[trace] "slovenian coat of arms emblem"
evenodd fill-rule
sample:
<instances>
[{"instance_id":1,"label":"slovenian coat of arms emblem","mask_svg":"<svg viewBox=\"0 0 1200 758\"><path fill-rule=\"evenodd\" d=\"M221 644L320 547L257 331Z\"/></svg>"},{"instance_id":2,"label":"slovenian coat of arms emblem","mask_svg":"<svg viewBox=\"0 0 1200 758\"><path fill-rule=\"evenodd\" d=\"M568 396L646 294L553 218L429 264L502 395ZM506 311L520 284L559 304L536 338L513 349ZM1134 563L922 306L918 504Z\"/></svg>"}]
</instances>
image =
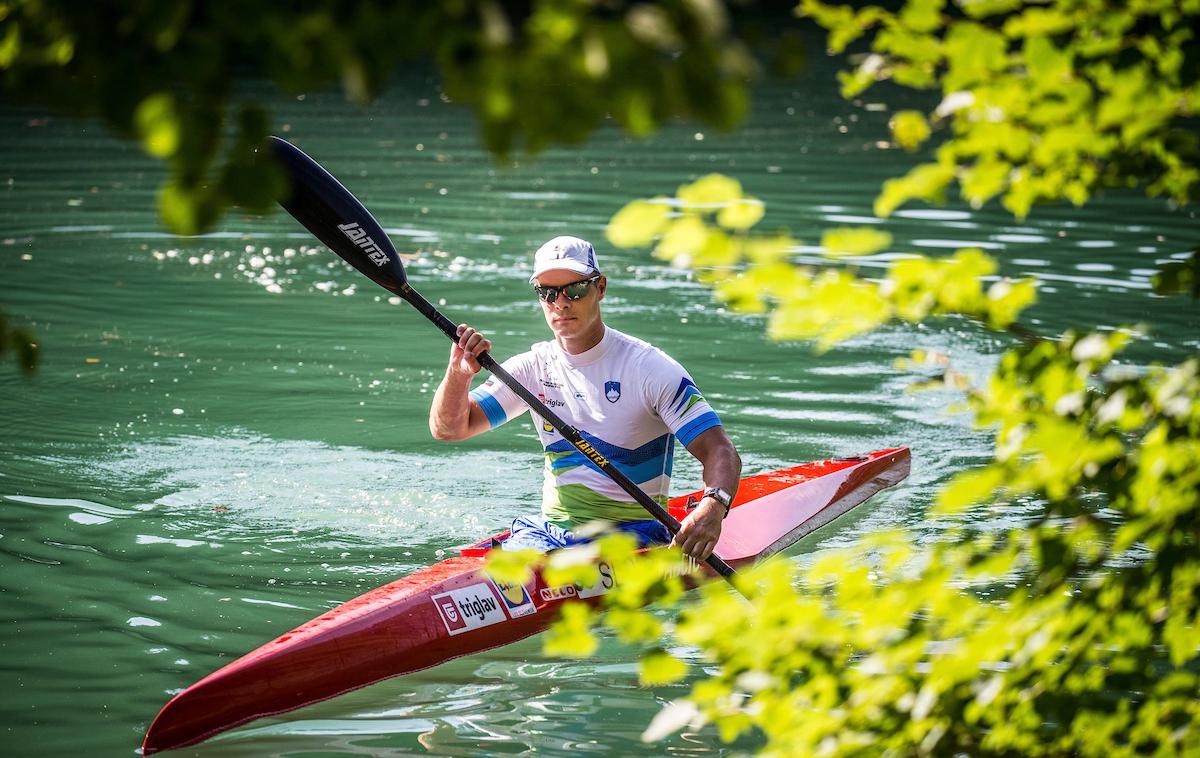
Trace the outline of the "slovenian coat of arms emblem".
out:
<instances>
[{"instance_id":1,"label":"slovenian coat of arms emblem","mask_svg":"<svg viewBox=\"0 0 1200 758\"><path fill-rule=\"evenodd\" d=\"M620 381L609 381L605 383L604 390L606 399L611 403L615 403L619 400L621 393Z\"/></svg>"}]
</instances>

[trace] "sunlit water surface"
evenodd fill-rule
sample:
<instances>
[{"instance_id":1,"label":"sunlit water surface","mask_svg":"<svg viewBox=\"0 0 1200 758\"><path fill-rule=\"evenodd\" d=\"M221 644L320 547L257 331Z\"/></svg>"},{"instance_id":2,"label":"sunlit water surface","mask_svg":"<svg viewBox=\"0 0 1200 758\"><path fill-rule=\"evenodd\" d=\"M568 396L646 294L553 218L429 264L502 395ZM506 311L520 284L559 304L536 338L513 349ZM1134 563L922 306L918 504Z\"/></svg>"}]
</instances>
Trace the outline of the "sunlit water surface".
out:
<instances>
[{"instance_id":1,"label":"sunlit water surface","mask_svg":"<svg viewBox=\"0 0 1200 758\"><path fill-rule=\"evenodd\" d=\"M229 216L217 233L183 240L162 233L153 206L162 168L96 126L0 106L0 303L16 320L33 324L45 348L44 363L32 381L0 368L0 742L9 754L59 755L86 746L99 755L132 755L153 715L172 694L261 643L368 589L427 565L537 507L540 457L527 421L455 446L431 442L424 418L448 349L434 328L325 252L288 216ZM1131 357L1175 360L1198 347L1195 308L1151 295L1150 274L1194 245L1195 215L1125 192L1111 194L1079 210L1050 207L1019 223L998 209L908 207L884 224L869 214L880 181L903 171L914 158L877 147L888 113L838 100L821 62L804 81L765 86L748 129L730 136L677 125L642 143L605 128L586 145L499 167L480 150L469 115L440 101L432 81L413 75L372 108L357 111L332 94L274 101L277 128L321 160L367 202L401 249L414 254L410 280L453 319L469 321L494 336L497 356L513 355L547 334L526 281L530 251L550 236L569 232L597 241L611 286L605 312L610 324L659 344L688 367L733 434L749 472L901 444L914 448L911 479L791 549L797 562L879 530L906 527L933 541L952 525L925 518L938 483L989 455L989 440L947 409L957 396L906 391L915 376L893 365L916 346L944 353L971 376L984 376L1008 341L960 321L890 327L819 356L803 345L769 343L762 319L723 313L700 284L638 252L613 251L603 241L603 225L627 199L664 193L710 170L732 173L768 205L767 226L786 226L804 242L795 259L817 263L822 228L878 223L896 236L892 251L860 260L863 271L882 273L902 254L979 246L1003 258L1005 274L1036 276L1045 286L1029 324L1049 334L1077 325L1149 325ZM660 705L686 692L686 684L646 691L636 685L636 652L607 637L597 655L585 661L547 659L536 639L470 657L225 734L183 755L626 755L646 750L638 736ZM726 746L708 728L649 748L654 754L715 755L754 747L752 741ZM977 516L985 530L1020 525L1020 505ZM698 482L698 466L680 456L676 491Z\"/></svg>"}]
</instances>

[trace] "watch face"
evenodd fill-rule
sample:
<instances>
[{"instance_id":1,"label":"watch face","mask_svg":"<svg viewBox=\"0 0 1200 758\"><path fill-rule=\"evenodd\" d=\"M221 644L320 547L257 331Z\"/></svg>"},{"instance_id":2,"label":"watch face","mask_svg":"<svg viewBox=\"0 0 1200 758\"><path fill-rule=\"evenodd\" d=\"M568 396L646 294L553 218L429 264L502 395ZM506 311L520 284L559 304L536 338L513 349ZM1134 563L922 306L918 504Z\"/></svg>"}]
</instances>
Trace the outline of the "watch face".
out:
<instances>
[{"instance_id":1,"label":"watch face","mask_svg":"<svg viewBox=\"0 0 1200 758\"><path fill-rule=\"evenodd\" d=\"M705 491L705 496L711 496L718 500L723 505L727 508L731 505L731 497L728 492L720 488L711 488Z\"/></svg>"}]
</instances>

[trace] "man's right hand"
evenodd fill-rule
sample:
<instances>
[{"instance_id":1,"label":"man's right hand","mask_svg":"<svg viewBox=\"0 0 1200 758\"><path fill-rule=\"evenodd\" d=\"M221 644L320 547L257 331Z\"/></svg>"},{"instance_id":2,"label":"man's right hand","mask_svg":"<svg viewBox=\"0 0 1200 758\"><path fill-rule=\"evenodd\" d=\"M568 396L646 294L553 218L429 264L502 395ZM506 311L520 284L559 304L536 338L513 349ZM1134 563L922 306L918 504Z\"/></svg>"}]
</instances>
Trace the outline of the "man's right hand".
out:
<instances>
[{"instance_id":1,"label":"man's right hand","mask_svg":"<svg viewBox=\"0 0 1200 758\"><path fill-rule=\"evenodd\" d=\"M477 331L465 324L460 324L457 328L458 342L453 344L450 355L449 370L459 374L474 375L480 371L481 367L476 358L480 353L491 350L492 343Z\"/></svg>"},{"instance_id":2,"label":"man's right hand","mask_svg":"<svg viewBox=\"0 0 1200 758\"><path fill-rule=\"evenodd\" d=\"M460 324L456 330L458 341L452 346L446 374L438 385L430 410L429 427L434 439L449 441L463 440L490 429L490 422L479 404L469 398L469 390L472 379L482 368L475 357L492 348L492 342L465 324Z\"/></svg>"}]
</instances>

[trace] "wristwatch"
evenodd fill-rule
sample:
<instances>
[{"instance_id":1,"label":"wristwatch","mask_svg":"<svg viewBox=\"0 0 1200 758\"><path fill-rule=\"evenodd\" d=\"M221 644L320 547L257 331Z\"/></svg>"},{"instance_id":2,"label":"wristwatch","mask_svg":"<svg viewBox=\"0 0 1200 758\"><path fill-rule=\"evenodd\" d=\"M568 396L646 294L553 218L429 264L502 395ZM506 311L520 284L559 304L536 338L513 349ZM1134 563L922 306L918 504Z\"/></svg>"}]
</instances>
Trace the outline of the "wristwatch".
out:
<instances>
[{"instance_id":1,"label":"wristwatch","mask_svg":"<svg viewBox=\"0 0 1200 758\"><path fill-rule=\"evenodd\" d=\"M725 490L718 487L711 487L704 490L701 499L711 497L718 501L723 506L725 510L723 518L728 516L731 507L733 496Z\"/></svg>"}]
</instances>

